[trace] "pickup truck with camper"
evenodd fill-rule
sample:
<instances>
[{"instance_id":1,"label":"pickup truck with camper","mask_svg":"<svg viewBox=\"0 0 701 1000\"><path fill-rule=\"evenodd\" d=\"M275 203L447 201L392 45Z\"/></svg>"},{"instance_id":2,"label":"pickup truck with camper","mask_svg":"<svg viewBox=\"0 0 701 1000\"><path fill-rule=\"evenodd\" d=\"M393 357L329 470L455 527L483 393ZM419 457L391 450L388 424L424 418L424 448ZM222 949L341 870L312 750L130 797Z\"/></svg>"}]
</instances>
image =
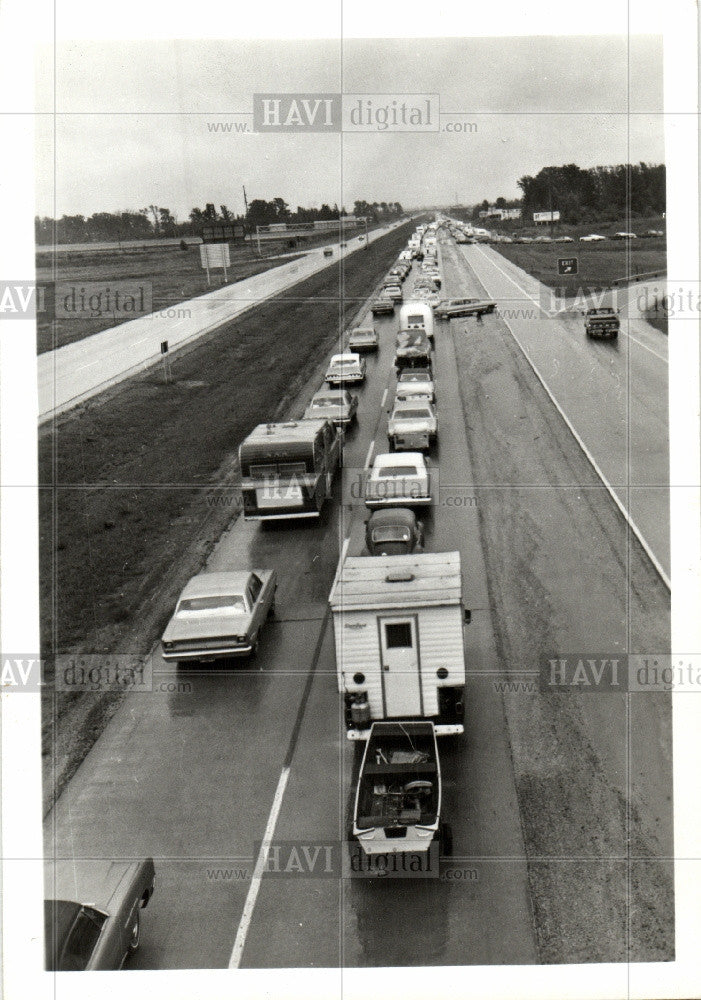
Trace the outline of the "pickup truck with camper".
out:
<instances>
[{"instance_id":1,"label":"pickup truck with camper","mask_svg":"<svg viewBox=\"0 0 701 1000\"><path fill-rule=\"evenodd\" d=\"M418 367L422 368L431 367L431 345L424 329L400 330L396 335L395 363L396 370L401 371L407 368Z\"/></svg>"},{"instance_id":2,"label":"pickup truck with camper","mask_svg":"<svg viewBox=\"0 0 701 1000\"><path fill-rule=\"evenodd\" d=\"M397 399L389 416L388 423L388 443L391 451L428 451L435 442L438 430L436 412L432 404L426 399L415 399L411 400Z\"/></svg>"},{"instance_id":3,"label":"pickup truck with camper","mask_svg":"<svg viewBox=\"0 0 701 1000\"><path fill-rule=\"evenodd\" d=\"M260 521L318 517L325 501L331 496L333 479L341 461L341 432L337 431L332 422L326 419L307 419L293 422L259 424L239 446L239 455L244 519Z\"/></svg>"},{"instance_id":4,"label":"pickup truck with camper","mask_svg":"<svg viewBox=\"0 0 701 1000\"><path fill-rule=\"evenodd\" d=\"M339 568L329 599L333 618L339 692L343 695L347 735L350 740L367 739L372 722L395 719L432 721L439 736L464 733L465 660L463 630L471 615L463 606L460 552L434 553L416 552L405 555L347 556Z\"/></svg>"},{"instance_id":5,"label":"pickup truck with camper","mask_svg":"<svg viewBox=\"0 0 701 1000\"><path fill-rule=\"evenodd\" d=\"M610 307L598 307L587 310L585 317L585 332L588 337L604 337L617 338L620 327L620 319L617 311Z\"/></svg>"},{"instance_id":6,"label":"pickup truck with camper","mask_svg":"<svg viewBox=\"0 0 701 1000\"><path fill-rule=\"evenodd\" d=\"M401 305L400 310L399 323L400 329L422 329L432 343L434 340L434 324L433 311L429 305L422 301L411 300Z\"/></svg>"}]
</instances>

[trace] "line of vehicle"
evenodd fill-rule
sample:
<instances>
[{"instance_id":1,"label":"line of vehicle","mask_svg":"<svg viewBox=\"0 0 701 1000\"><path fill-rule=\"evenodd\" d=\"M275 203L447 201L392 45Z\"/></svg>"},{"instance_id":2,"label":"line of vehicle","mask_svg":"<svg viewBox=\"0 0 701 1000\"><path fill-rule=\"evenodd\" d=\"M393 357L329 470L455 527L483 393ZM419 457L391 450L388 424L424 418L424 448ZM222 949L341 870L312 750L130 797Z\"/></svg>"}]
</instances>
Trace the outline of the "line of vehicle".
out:
<instances>
[{"instance_id":1,"label":"line of vehicle","mask_svg":"<svg viewBox=\"0 0 701 1000\"><path fill-rule=\"evenodd\" d=\"M481 255L486 259L505 277L531 301L546 315L548 314L541 304L495 261L485 253L481 247L477 247ZM630 340L640 346L666 364L668 364L668 359L632 335L621 328L620 332Z\"/></svg>"}]
</instances>

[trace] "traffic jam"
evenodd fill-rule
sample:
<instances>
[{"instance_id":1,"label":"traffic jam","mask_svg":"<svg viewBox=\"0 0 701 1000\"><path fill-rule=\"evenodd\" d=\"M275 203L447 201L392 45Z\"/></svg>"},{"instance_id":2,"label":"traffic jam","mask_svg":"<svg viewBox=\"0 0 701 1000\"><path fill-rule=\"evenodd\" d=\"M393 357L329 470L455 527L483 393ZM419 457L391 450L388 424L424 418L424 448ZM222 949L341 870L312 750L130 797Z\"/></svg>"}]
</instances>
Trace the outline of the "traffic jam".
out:
<instances>
[{"instance_id":1,"label":"traffic jam","mask_svg":"<svg viewBox=\"0 0 701 1000\"><path fill-rule=\"evenodd\" d=\"M471 299L468 305L442 298L437 222L419 226L368 303L370 309L346 332L341 349L329 358L323 383L311 396L299 419L257 425L239 446L241 513L285 559L289 528L322 522L338 495L341 468L357 501L327 600L332 622L338 688L346 737L356 748L349 813L342 839L347 856L368 873L386 874L388 859L410 856L436 872L441 858L451 855L453 836L441 778L441 743L464 733L466 675L464 630L470 627L471 611L464 605L461 554L435 546L432 517L439 490L440 395L433 356L442 326L454 315L474 315L475 302L486 313L495 303ZM159 863L147 858L109 864L110 880L103 878L104 863L96 859L76 867L53 865L51 898L46 901L47 966L56 971L119 968L139 950L142 938L141 913L157 892ZM164 666L178 672L216 668L245 659L255 671L263 669L265 632L275 620L279 572L267 558L268 568L245 564L207 567L184 586L162 635L160 653ZM372 446L362 471L348 468L348 444L360 425L370 426L386 415L386 448ZM393 363L379 413L364 403L369 377L390 336L394 343ZM122 930L115 936L104 932L116 913Z\"/></svg>"}]
</instances>

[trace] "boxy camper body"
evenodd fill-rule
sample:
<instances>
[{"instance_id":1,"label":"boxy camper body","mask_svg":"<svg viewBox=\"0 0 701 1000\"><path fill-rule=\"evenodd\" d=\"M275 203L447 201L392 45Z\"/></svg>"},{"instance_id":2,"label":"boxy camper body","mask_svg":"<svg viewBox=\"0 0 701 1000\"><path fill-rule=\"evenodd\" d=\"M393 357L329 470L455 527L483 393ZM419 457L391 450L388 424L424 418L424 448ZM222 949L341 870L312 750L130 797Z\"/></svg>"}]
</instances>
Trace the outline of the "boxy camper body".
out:
<instances>
[{"instance_id":1,"label":"boxy camper body","mask_svg":"<svg viewBox=\"0 0 701 1000\"><path fill-rule=\"evenodd\" d=\"M434 342L434 321L432 307L423 301L416 301L412 300L402 305L400 309L400 316L399 325L400 329L418 329L423 330L430 341Z\"/></svg>"},{"instance_id":2,"label":"boxy camper body","mask_svg":"<svg viewBox=\"0 0 701 1000\"><path fill-rule=\"evenodd\" d=\"M463 635L464 619L459 552L363 557L347 557L340 568L329 599L333 615L339 691L344 695L348 739L366 739L373 721L396 719L426 719L433 722L438 735L463 733L465 670Z\"/></svg>"}]
</instances>

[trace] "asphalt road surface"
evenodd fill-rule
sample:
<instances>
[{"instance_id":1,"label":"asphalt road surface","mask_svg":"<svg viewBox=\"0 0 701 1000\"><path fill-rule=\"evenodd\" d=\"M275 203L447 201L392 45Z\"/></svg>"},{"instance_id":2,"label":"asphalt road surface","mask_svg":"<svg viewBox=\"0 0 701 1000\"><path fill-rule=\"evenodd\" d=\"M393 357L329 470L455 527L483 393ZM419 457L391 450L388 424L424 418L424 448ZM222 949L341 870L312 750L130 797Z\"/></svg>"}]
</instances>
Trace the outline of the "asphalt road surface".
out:
<instances>
[{"instance_id":1,"label":"asphalt road surface","mask_svg":"<svg viewBox=\"0 0 701 1000\"><path fill-rule=\"evenodd\" d=\"M318 872L260 876L258 846L265 837L313 848L344 841L357 751L345 738L327 599L344 540L352 554L360 551L365 513L352 489L372 453L386 451L386 412L393 398L395 318L375 320L380 336L380 354L368 358L368 379L360 391L359 426L347 438L337 496L318 523L263 526L238 519L224 534L207 568L275 567L279 580L276 617L264 631L258 659L229 667L182 671L154 656L154 691L129 695L63 793L46 823L46 855L111 858L154 856L157 874L156 892L144 915L142 945L130 968L327 967L534 963L540 956L533 906L534 881L526 860L522 752L528 748L528 719L534 711L528 698L506 700L499 685L508 674L496 638L494 580L489 582L476 496L485 485L474 477L474 434L479 396L455 376L464 359L463 320L437 325L435 357L440 439L431 460L441 475L438 501L425 519L428 551L460 550L466 606L473 612L464 634L468 674L465 736L441 740L446 815L454 832L453 856L442 860L438 879L381 880L341 879ZM548 534L561 557L557 567L525 566L522 573L549 572L564 595L556 614L562 650L627 632L613 597L626 586L625 566L614 561L578 618L567 615L584 598L566 556L585 552L590 544L591 521L561 503L561 489L547 510ZM631 790L616 735L622 733L620 704L601 700L583 710L589 748L607 762L606 786ZM495 268L477 247L467 268L444 243L445 294L471 294L478 279L490 283ZM641 808L658 811L657 838L669 849L663 763L658 762L654 776L638 778ZM665 723L652 699L640 708L634 742L647 733L651 757L662 739ZM566 431L559 471L563 482L582 454ZM582 916L605 938L610 915L601 901ZM599 491L609 519L621 520L606 492ZM564 822L556 806L545 818L556 832ZM597 628L587 630L589 613L608 609ZM521 581L498 581L517 598ZM484 332L498 329L499 317L484 317ZM534 378L521 388L525 394L541 392ZM607 393L603 402L615 410L617 397ZM610 545L626 545L624 531Z\"/></svg>"},{"instance_id":2,"label":"asphalt road surface","mask_svg":"<svg viewBox=\"0 0 701 1000\"><path fill-rule=\"evenodd\" d=\"M669 503L668 375L667 338L642 318L639 309L629 309L629 295L633 304L644 291L639 286L623 292L621 327L619 338L594 340L585 336L583 315L550 314L551 291L490 247L476 246L453 247L452 254L461 254L488 294L499 301L500 315L543 378L666 574L670 572Z\"/></svg>"},{"instance_id":3,"label":"asphalt road surface","mask_svg":"<svg viewBox=\"0 0 701 1000\"><path fill-rule=\"evenodd\" d=\"M334 255L331 259L324 257L322 246L298 259L259 273L241 281L214 288L211 292L183 302L160 313L151 313L38 356L39 417L41 421L60 413L124 378L153 364L159 358L161 341L167 340L171 351L213 330L257 303L280 293L315 273L364 247L366 243L355 237L343 248L333 243ZM369 233L369 243L387 234L385 228ZM215 271L213 280L216 284L220 272Z\"/></svg>"}]
</instances>

